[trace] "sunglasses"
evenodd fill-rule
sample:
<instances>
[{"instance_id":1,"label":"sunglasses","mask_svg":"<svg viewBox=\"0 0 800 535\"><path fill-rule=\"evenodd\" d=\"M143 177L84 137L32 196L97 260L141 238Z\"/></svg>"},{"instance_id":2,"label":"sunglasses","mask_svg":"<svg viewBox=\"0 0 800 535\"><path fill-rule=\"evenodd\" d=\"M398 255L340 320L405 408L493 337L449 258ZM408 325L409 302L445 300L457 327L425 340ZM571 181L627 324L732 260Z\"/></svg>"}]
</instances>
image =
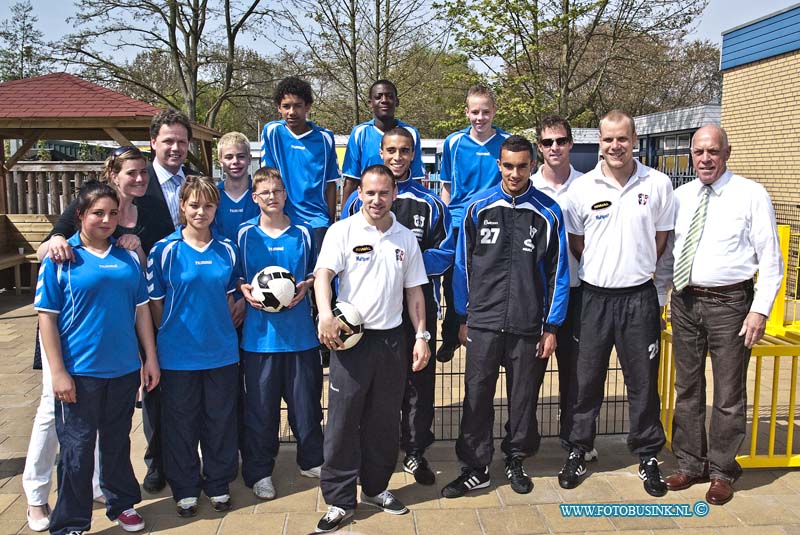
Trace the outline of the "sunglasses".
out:
<instances>
[{"instance_id":1,"label":"sunglasses","mask_svg":"<svg viewBox=\"0 0 800 535\"><path fill-rule=\"evenodd\" d=\"M142 157L141 151L137 147L133 146L121 146L117 148L112 152L112 158L111 163L112 167L117 158L129 152L132 152Z\"/></svg>"},{"instance_id":2,"label":"sunglasses","mask_svg":"<svg viewBox=\"0 0 800 535\"><path fill-rule=\"evenodd\" d=\"M570 138L566 137L560 137L555 139L549 138L540 139L539 143L544 147L552 147L555 143L559 146L564 146L570 142Z\"/></svg>"}]
</instances>

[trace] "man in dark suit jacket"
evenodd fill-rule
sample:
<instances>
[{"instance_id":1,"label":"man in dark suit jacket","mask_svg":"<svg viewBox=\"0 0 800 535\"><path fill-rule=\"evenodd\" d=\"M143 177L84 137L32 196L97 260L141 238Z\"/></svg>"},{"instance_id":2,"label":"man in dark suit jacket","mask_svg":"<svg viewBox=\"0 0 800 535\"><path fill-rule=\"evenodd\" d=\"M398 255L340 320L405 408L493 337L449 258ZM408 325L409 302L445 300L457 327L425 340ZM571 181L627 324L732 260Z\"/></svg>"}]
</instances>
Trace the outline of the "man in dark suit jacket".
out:
<instances>
[{"instance_id":1,"label":"man in dark suit jacket","mask_svg":"<svg viewBox=\"0 0 800 535\"><path fill-rule=\"evenodd\" d=\"M173 109L167 109L154 116L150 126L150 143L154 155L153 162L148 167L149 181L145 196L153 200L146 224L163 231L162 238L174 231L179 221L179 190L187 174L191 174L191 170L183 167L192 137L191 125L187 116ZM166 485L163 468L161 444L160 413L161 409L160 390L158 387L144 394L143 405L143 426L148 445L144 459L149 468L142 484L143 489L150 493L160 492Z\"/></svg>"}]
</instances>

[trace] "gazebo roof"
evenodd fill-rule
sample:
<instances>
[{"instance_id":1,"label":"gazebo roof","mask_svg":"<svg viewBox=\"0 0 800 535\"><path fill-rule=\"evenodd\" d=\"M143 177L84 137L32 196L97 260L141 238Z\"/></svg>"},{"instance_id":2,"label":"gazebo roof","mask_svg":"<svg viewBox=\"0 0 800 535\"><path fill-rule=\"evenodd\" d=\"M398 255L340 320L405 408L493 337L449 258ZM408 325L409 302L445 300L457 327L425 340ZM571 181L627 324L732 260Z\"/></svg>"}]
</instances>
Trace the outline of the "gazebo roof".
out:
<instances>
[{"instance_id":1,"label":"gazebo roof","mask_svg":"<svg viewBox=\"0 0 800 535\"><path fill-rule=\"evenodd\" d=\"M56 73L42 76L0 83L0 137L7 139L28 139L33 131L43 130L37 138L82 140L87 139L113 139L118 142L149 139L149 125L152 118L160 109L67 73ZM193 137L199 140L210 141L222 134L218 131L196 122L192 124Z\"/></svg>"}]
</instances>

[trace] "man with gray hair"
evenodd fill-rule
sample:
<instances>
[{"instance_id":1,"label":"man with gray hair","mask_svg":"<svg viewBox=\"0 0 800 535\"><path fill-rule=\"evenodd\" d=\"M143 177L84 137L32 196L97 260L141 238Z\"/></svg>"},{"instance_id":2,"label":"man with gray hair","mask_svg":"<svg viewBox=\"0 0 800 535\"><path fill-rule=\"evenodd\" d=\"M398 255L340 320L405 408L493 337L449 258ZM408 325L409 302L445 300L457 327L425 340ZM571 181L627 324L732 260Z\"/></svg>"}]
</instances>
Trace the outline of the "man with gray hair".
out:
<instances>
[{"instance_id":1,"label":"man with gray hair","mask_svg":"<svg viewBox=\"0 0 800 535\"><path fill-rule=\"evenodd\" d=\"M676 207L673 286L671 306L676 383L676 402L674 415L672 449L678 461L678 471L665 479L669 490L682 490L696 483L712 481L705 500L710 504L721 505L733 498L732 485L743 471L735 458L746 434L746 380L751 348L761 338L783 275L783 266L772 203L766 190L759 184L731 172L726 165L732 151L725 131L717 125L707 125L698 130L693 137L691 153L697 178L675 190ZM710 429L706 431L705 359L711 353L714 395ZM752 281L758 271L758 282Z\"/></svg>"}]
</instances>

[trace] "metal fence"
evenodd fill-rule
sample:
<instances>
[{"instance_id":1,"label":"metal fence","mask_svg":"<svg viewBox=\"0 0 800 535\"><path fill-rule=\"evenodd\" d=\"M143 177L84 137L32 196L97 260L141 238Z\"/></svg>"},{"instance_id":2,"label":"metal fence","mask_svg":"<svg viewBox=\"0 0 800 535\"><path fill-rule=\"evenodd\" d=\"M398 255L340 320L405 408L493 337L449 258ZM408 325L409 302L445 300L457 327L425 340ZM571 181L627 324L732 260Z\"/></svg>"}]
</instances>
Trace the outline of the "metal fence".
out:
<instances>
[{"instance_id":1,"label":"metal fence","mask_svg":"<svg viewBox=\"0 0 800 535\"><path fill-rule=\"evenodd\" d=\"M452 441L457 438L461 416L464 391L464 372L465 356L463 346L456 353L453 359L447 363L439 363L432 358L430 365L436 365L436 395L433 431L436 439ZM598 435L623 434L628 432L628 406L622 371L616 356L612 354L605 390L605 399L597 423L597 431ZM557 364L555 357L550 360L539 395L538 416L540 433L544 437L557 437L559 433L559 388ZM495 411L494 436L499 437L504 435L503 426L507 417L508 405L506 395L505 372L501 369L496 391L494 405ZM283 406L280 438L282 442L295 442L288 421L288 414ZM327 367L324 371L324 380L322 401L324 422L327 420L328 392L328 372Z\"/></svg>"}]
</instances>

